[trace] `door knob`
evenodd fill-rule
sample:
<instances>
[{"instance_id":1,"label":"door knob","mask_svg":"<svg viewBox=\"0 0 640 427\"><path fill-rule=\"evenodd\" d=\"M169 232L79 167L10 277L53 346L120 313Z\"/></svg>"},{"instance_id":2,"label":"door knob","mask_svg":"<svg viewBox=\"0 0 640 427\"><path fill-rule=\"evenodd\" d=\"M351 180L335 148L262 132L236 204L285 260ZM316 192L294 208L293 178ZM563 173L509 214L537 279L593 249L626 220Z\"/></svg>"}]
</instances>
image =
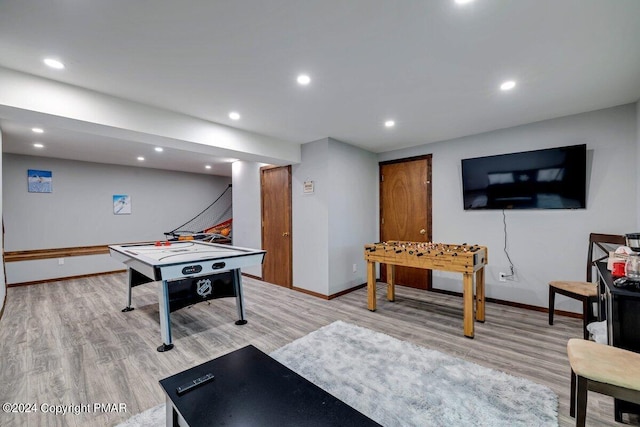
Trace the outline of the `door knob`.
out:
<instances>
[{"instance_id":1,"label":"door knob","mask_svg":"<svg viewBox=\"0 0 640 427\"><path fill-rule=\"evenodd\" d=\"M425 229L421 229L420 232L421 235L425 235L426 234L426 230Z\"/></svg>"},{"instance_id":2,"label":"door knob","mask_svg":"<svg viewBox=\"0 0 640 427\"><path fill-rule=\"evenodd\" d=\"M289 233L288 232L284 232L283 231L282 236L285 237L289 236Z\"/></svg>"}]
</instances>

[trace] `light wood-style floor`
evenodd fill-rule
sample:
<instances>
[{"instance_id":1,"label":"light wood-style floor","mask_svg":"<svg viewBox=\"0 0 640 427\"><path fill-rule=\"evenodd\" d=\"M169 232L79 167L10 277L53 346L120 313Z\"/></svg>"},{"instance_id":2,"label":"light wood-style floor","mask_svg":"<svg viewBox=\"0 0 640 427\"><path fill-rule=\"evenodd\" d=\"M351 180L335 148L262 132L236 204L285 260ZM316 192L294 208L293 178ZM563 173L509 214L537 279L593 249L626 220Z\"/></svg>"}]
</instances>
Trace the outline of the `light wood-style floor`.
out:
<instances>
[{"instance_id":1,"label":"light wood-style floor","mask_svg":"<svg viewBox=\"0 0 640 427\"><path fill-rule=\"evenodd\" d=\"M175 348L165 354L156 351L160 338L156 284L148 284L134 288L133 303L135 310L124 314L126 274L120 273L88 278L9 288L4 316L0 321L0 402L63 405L106 403L126 403L126 412L69 414L61 415L37 413L15 414L0 413L0 426L88 426L113 425L165 401L158 380L249 344L254 345L267 353L338 319L352 323L546 385L559 395L559 426L571 426L575 422L568 416L570 373L566 355L566 342L570 337L581 337L581 320L558 316L555 326L548 326L546 313L487 303L485 324L476 324L476 339L465 338L462 333L462 302L460 297L399 287L395 304L385 301L385 284L378 284L378 310L372 313L366 309L366 288L329 301L248 278L243 279L248 325L236 326L235 299L229 298L200 304L172 313L172 329ZM588 420L589 426L614 426L612 398L589 393Z\"/></svg>"}]
</instances>

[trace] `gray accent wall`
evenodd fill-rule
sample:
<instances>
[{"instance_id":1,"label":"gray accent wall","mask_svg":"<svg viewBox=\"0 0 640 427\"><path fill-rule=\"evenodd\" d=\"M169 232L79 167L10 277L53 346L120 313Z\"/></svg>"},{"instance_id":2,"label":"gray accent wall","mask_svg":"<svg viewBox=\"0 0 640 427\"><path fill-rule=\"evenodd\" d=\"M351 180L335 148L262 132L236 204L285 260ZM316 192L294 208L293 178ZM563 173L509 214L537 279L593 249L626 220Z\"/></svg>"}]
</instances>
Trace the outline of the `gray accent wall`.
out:
<instances>
[{"instance_id":1,"label":"gray accent wall","mask_svg":"<svg viewBox=\"0 0 640 427\"><path fill-rule=\"evenodd\" d=\"M366 282L366 267L364 259L364 245L377 239L378 225L378 167L375 154L330 138L327 138L302 145L302 163L292 167L293 255L293 286L324 295L332 295ZM313 181L314 193L304 193L303 188L305 181Z\"/></svg>"},{"instance_id":2,"label":"gray accent wall","mask_svg":"<svg viewBox=\"0 0 640 427\"><path fill-rule=\"evenodd\" d=\"M3 154L2 159L4 221L5 225L5 250L11 251L87 246L146 241L164 240L164 233L181 225L203 210L223 192L230 182L230 178L200 174L186 173L30 156ZM83 257L7 263L7 283L17 283L124 269L123 265L110 259L107 254ZM53 193L28 193L27 188L27 169L50 170L53 176ZM128 215L114 215L113 196L122 194L131 196L132 213Z\"/></svg>"},{"instance_id":3,"label":"gray accent wall","mask_svg":"<svg viewBox=\"0 0 640 427\"><path fill-rule=\"evenodd\" d=\"M432 153L433 157L432 185L433 191L433 240L438 242L479 244L489 246L489 264L486 270L486 297L543 307L548 305L548 282L552 280L584 280L589 232L622 234L634 231L638 226L638 164L637 103L617 107L524 125L437 143L383 153L378 156L379 161L404 158ZM514 210L502 211L463 211L461 175L461 159L569 145L587 144L587 208L578 210ZM453 273L433 272L434 287L461 292L461 279ZM500 271L510 273L510 264L505 251L505 222L507 240L506 249L515 267L516 280L503 282L498 281ZM558 298L557 309L581 312L579 302L566 298ZM487 313L488 322L491 314Z\"/></svg>"}]
</instances>

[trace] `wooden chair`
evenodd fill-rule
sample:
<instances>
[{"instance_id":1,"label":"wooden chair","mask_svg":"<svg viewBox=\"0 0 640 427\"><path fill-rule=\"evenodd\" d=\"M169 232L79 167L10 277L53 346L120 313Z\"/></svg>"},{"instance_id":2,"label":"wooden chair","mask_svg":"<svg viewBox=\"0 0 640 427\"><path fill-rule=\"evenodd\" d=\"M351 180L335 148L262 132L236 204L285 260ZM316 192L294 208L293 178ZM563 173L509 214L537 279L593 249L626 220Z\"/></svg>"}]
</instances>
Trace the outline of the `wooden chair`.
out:
<instances>
[{"instance_id":1,"label":"wooden chair","mask_svg":"<svg viewBox=\"0 0 640 427\"><path fill-rule=\"evenodd\" d=\"M598 285L592 281L592 271L594 263L608 258L609 251L626 244L625 236L621 235L612 235L608 234L590 233L587 261L586 282L572 281L553 281L549 283L549 325L553 325L555 298L556 293L582 301L583 309L583 331L584 339L589 339L589 333L586 327L590 322L597 318L593 313L593 303L598 302L600 298ZM597 256L593 256L596 250L599 252Z\"/></svg>"},{"instance_id":2,"label":"wooden chair","mask_svg":"<svg viewBox=\"0 0 640 427\"><path fill-rule=\"evenodd\" d=\"M630 402L640 404L640 353L630 351L615 347L586 340L573 338L568 341L567 348L568 357L571 368L571 392L570 415L576 418L576 426L585 427L588 390Z\"/></svg>"}]
</instances>

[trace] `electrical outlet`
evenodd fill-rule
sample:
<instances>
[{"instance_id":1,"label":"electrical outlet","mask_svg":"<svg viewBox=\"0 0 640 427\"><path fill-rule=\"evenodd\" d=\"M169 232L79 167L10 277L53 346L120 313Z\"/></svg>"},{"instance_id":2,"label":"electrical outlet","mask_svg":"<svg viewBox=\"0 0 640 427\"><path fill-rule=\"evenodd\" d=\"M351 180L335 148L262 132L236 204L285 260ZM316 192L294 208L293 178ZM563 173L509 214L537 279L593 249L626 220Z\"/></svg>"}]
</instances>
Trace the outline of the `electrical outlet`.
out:
<instances>
[{"instance_id":1,"label":"electrical outlet","mask_svg":"<svg viewBox=\"0 0 640 427\"><path fill-rule=\"evenodd\" d=\"M356 273L357 271L357 264L353 264L353 273Z\"/></svg>"},{"instance_id":2,"label":"electrical outlet","mask_svg":"<svg viewBox=\"0 0 640 427\"><path fill-rule=\"evenodd\" d=\"M64 258L58 258L58 265L64 265Z\"/></svg>"},{"instance_id":3,"label":"electrical outlet","mask_svg":"<svg viewBox=\"0 0 640 427\"><path fill-rule=\"evenodd\" d=\"M499 281L504 282L506 282L506 275L507 277L506 273L502 272L500 272L499 275Z\"/></svg>"}]
</instances>

